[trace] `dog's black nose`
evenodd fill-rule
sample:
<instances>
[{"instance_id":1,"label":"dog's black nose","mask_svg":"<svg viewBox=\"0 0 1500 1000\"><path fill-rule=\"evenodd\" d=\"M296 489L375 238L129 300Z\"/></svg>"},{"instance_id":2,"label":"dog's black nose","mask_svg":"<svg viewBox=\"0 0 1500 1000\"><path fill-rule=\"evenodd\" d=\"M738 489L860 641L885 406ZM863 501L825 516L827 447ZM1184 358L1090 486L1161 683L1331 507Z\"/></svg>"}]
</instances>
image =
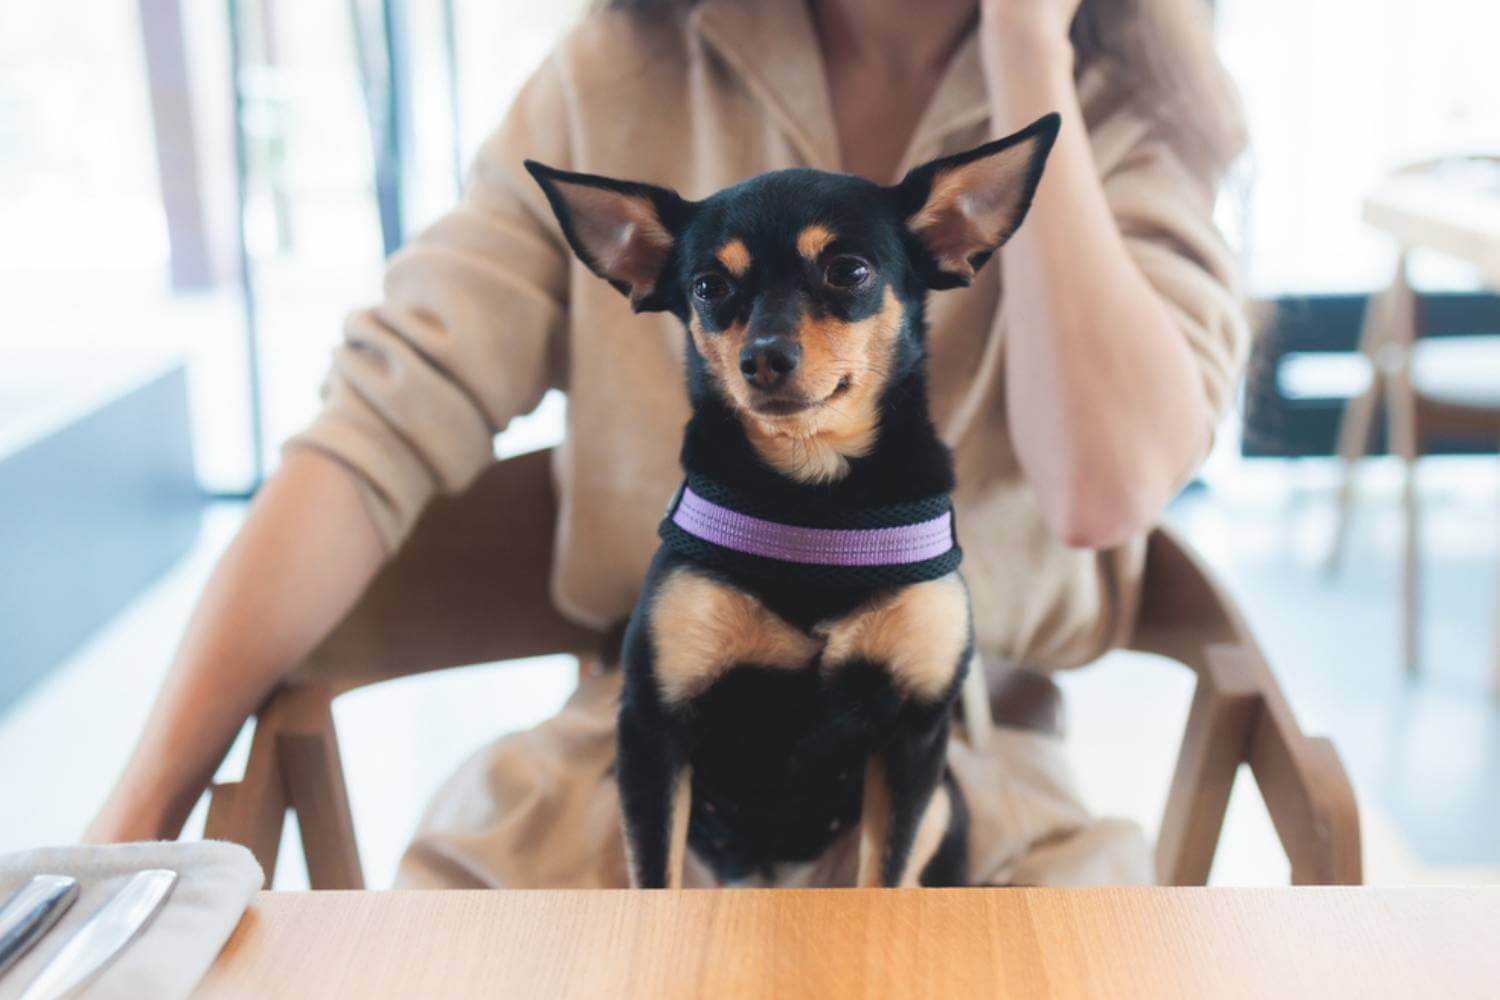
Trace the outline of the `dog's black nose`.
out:
<instances>
[{"instance_id":1,"label":"dog's black nose","mask_svg":"<svg viewBox=\"0 0 1500 1000\"><path fill-rule=\"evenodd\" d=\"M795 341L785 337L774 336L754 338L743 348L740 357L740 368L746 379L753 385L761 389L772 389L784 381L789 374L795 370L800 360L800 347Z\"/></svg>"}]
</instances>

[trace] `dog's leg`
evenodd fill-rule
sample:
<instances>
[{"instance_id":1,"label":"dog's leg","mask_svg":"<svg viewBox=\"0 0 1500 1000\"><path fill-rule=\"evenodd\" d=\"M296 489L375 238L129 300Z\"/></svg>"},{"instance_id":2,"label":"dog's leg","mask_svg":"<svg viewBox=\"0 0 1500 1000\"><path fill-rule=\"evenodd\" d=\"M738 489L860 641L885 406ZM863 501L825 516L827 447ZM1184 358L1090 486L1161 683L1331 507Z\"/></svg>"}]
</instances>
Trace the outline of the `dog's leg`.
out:
<instances>
[{"instance_id":1,"label":"dog's leg","mask_svg":"<svg viewBox=\"0 0 1500 1000\"><path fill-rule=\"evenodd\" d=\"M810 663L818 649L812 639L765 608L757 599L718 580L682 567L664 572L646 592L627 632L622 653L626 678L619 723L618 773L632 878L638 887L680 886L686 858L691 801L690 780L691 736L689 722L692 700L738 663L795 669Z\"/></svg>"},{"instance_id":2,"label":"dog's leg","mask_svg":"<svg viewBox=\"0 0 1500 1000\"><path fill-rule=\"evenodd\" d=\"M881 863L889 837L890 819L890 797L882 760L878 755L872 755L867 765L864 780L859 847L857 885L865 888L880 886Z\"/></svg>"},{"instance_id":3,"label":"dog's leg","mask_svg":"<svg viewBox=\"0 0 1500 1000\"><path fill-rule=\"evenodd\" d=\"M929 814L924 819L909 864L920 869L918 881L923 886L946 887L959 887L968 885L968 836L970 816L963 793L950 770L945 776L942 788L933 797L946 793L947 809L942 811L947 821L946 830L934 831L936 843L930 854L925 850L924 837L935 824L929 824L928 820L934 813L933 807L929 807Z\"/></svg>"},{"instance_id":4,"label":"dog's leg","mask_svg":"<svg viewBox=\"0 0 1500 1000\"><path fill-rule=\"evenodd\" d=\"M673 792L668 857L667 888L678 889L683 887L691 806L691 768L685 767L678 774Z\"/></svg>"},{"instance_id":5,"label":"dog's leg","mask_svg":"<svg viewBox=\"0 0 1500 1000\"><path fill-rule=\"evenodd\" d=\"M864 787L859 885L915 884L925 860L912 865L912 852L924 820L941 832L948 822L940 811L953 805L948 793L937 796L945 763L951 716L972 657L973 637L967 591L957 573L904 588L886 601L828 627L823 659L827 670L883 670L904 702L893 736L872 754ZM927 822L929 806L937 810Z\"/></svg>"},{"instance_id":6,"label":"dog's leg","mask_svg":"<svg viewBox=\"0 0 1500 1000\"><path fill-rule=\"evenodd\" d=\"M966 735L970 746L977 751L987 750L994 726L984 665L977 652L971 655L967 674L963 682L960 695Z\"/></svg>"},{"instance_id":7,"label":"dog's leg","mask_svg":"<svg viewBox=\"0 0 1500 1000\"><path fill-rule=\"evenodd\" d=\"M656 727L648 725L629 710L622 712L619 723L617 765L627 855L633 888L681 887L691 800L689 771L679 743Z\"/></svg>"},{"instance_id":8,"label":"dog's leg","mask_svg":"<svg viewBox=\"0 0 1500 1000\"><path fill-rule=\"evenodd\" d=\"M868 765L864 785L858 883L861 887L915 885L921 872L938 847L951 821L952 801L942 783L949 729L948 712L937 708L919 722L905 724L892 743L873 754Z\"/></svg>"}]
</instances>

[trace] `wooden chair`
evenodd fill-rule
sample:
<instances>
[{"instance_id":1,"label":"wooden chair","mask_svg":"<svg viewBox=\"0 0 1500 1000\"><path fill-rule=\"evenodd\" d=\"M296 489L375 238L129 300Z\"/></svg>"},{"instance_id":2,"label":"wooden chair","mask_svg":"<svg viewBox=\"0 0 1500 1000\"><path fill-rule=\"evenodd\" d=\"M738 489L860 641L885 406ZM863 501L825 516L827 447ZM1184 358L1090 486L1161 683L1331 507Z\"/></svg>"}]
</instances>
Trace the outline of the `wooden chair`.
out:
<instances>
[{"instance_id":1,"label":"wooden chair","mask_svg":"<svg viewBox=\"0 0 1500 1000\"><path fill-rule=\"evenodd\" d=\"M330 706L334 697L353 688L425 671L552 653L600 651L602 637L565 620L552 606L546 587L554 536L555 507L548 451L499 462L462 497L438 501L343 623L259 712L249 760L241 781L213 786L206 836L240 842L252 850L271 879L287 809L296 810L311 884L316 889L360 888L363 882ZM1354 795L1336 753L1326 740L1304 737L1248 629L1229 599L1185 546L1163 529L1151 537L1145 591L1133 647L1175 659L1197 672L1197 684L1157 848L1158 877L1166 884L1203 884L1208 876L1233 783L1241 763L1249 765L1289 858L1295 883L1354 884L1361 880L1360 836Z\"/></svg>"},{"instance_id":2,"label":"wooden chair","mask_svg":"<svg viewBox=\"0 0 1500 1000\"><path fill-rule=\"evenodd\" d=\"M1422 299L1409 282L1410 247L1402 247L1390 287L1371 296L1360 337L1360 350L1370 364L1371 379L1367 389L1347 403L1339 426L1338 451L1344 467L1338 498L1338 515L1326 566L1331 573L1340 565L1353 512L1357 466L1369 449L1377 411L1384 406L1388 444L1402 462L1403 557L1401 646L1404 665L1409 674L1419 671L1421 642L1421 513L1416 464L1427 442L1437 438L1475 440L1484 445L1500 445L1500 379L1475 379L1490 370L1478 364L1500 352L1500 337L1427 338ZM1491 164L1500 174L1500 155L1434 159L1397 170L1395 179L1415 177L1473 164ZM1500 693L1500 615L1496 613L1493 687Z\"/></svg>"}]
</instances>

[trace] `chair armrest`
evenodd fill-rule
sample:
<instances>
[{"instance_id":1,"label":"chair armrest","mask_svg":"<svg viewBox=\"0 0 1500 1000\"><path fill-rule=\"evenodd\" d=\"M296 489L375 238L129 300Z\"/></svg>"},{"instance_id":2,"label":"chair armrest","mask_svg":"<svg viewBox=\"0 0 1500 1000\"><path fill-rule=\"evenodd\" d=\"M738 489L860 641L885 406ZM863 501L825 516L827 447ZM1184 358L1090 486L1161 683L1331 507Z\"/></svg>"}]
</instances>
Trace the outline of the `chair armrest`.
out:
<instances>
[{"instance_id":1,"label":"chair armrest","mask_svg":"<svg viewBox=\"0 0 1500 1000\"><path fill-rule=\"evenodd\" d=\"M1156 845L1157 881L1167 885L1206 885L1238 769L1245 756L1262 707L1261 693L1241 676L1202 670L1199 674Z\"/></svg>"},{"instance_id":2,"label":"chair armrest","mask_svg":"<svg viewBox=\"0 0 1500 1000\"><path fill-rule=\"evenodd\" d=\"M254 716L255 728L248 758L241 779L233 782L214 782L209 789L209 804L204 833L205 839L231 841L250 850L262 868L267 886L272 885L289 801L281 775L275 727L270 720L281 691L277 688Z\"/></svg>"},{"instance_id":3,"label":"chair armrest","mask_svg":"<svg viewBox=\"0 0 1500 1000\"><path fill-rule=\"evenodd\" d=\"M1362 878L1358 812L1353 790L1329 740L1303 735L1258 651L1247 645L1214 645L1207 649L1207 669L1200 672L1157 845L1158 878L1166 885L1206 884L1235 778L1242 763L1248 763L1280 841L1290 861L1293 884L1359 884Z\"/></svg>"},{"instance_id":4,"label":"chair armrest","mask_svg":"<svg viewBox=\"0 0 1500 1000\"><path fill-rule=\"evenodd\" d=\"M1360 884L1362 880L1362 857L1358 808L1352 785L1330 740L1304 735L1268 667L1254 647L1240 647L1219 652L1220 668L1240 670L1260 691L1260 705L1248 752L1248 763L1290 863L1293 884Z\"/></svg>"},{"instance_id":5,"label":"chair armrest","mask_svg":"<svg viewBox=\"0 0 1500 1000\"><path fill-rule=\"evenodd\" d=\"M311 887L315 889L361 889L364 884L331 708L334 691L326 686L302 683L278 687L256 715L256 728L244 775L238 782L213 785L205 836L239 843L251 850L263 868L268 885L273 879L287 808L295 809Z\"/></svg>"},{"instance_id":6,"label":"chair armrest","mask_svg":"<svg viewBox=\"0 0 1500 1000\"><path fill-rule=\"evenodd\" d=\"M1189 885L1206 883L1239 765L1248 763L1290 863L1294 884L1358 884L1362 878L1358 811L1352 787L1332 745L1325 739L1304 736L1274 675L1229 596L1186 545L1162 528L1150 540L1142 615L1133 648L1168 656L1194 670L1198 679L1157 843L1157 877L1165 884Z\"/></svg>"}]
</instances>

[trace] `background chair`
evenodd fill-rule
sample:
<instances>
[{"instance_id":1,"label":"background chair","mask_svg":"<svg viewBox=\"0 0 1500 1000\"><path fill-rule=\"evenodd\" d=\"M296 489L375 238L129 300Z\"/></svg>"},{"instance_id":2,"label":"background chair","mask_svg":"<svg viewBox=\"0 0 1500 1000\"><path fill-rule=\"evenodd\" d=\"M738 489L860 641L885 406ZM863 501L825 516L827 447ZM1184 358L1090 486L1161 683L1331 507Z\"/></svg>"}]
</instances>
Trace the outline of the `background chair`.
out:
<instances>
[{"instance_id":1,"label":"background chair","mask_svg":"<svg viewBox=\"0 0 1500 1000\"><path fill-rule=\"evenodd\" d=\"M425 671L560 652L587 653L603 650L606 638L569 622L554 609L547 592L556 512L548 451L499 462L460 497L437 501L347 618L258 712L250 756L241 781L213 786L206 835L240 842L253 851L271 880L287 808L296 811L311 884L316 889L360 888L363 882L330 705L340 692ZM1291 864L1294 883L1355 884L1361 880L1359 823L1354 794L1331 743L1303 735L1241 616L1194 555L1164 528L1152 535L1133 648L1169 657L1197 672L1197 683L1156 850L1157 877L1165 884L1203 884L1208 877L1233 783L1241 763L1249 765Z\"/></svg>"},{"instance_id":2,"label":"background chair","mask_svg":"<svg viewBox=\"0 0 1500 1000\"><path fill-rule=\"evenodd\" d=\"M1402 656L1407 670L1415 673L1420 667L1421 555L1421 511L1416 479L1418 459L1436 438L1476 440L1487 448L1500 446L1500 336L1435 337L1430 309L1410 283L1408 249L1402 248L1391 286L1370 298L1360 338L1360 349L1370 364L1371 378L1366 390L1349 401L1340 423L1338 453L1344 464L1336 526L1327 564L1330 572L1339 566L1353 510L1357 465L1369 450L1377 412L1384 406L1387 442L1403 464L1402 508L1403 514ZM1430 160L1398 170L1397 177L1488 167L1500 177L1500 157L1479 156ZM1500 616L1496 618L1494 687L1500 693Z\"/></svg>"}]
</instances>

